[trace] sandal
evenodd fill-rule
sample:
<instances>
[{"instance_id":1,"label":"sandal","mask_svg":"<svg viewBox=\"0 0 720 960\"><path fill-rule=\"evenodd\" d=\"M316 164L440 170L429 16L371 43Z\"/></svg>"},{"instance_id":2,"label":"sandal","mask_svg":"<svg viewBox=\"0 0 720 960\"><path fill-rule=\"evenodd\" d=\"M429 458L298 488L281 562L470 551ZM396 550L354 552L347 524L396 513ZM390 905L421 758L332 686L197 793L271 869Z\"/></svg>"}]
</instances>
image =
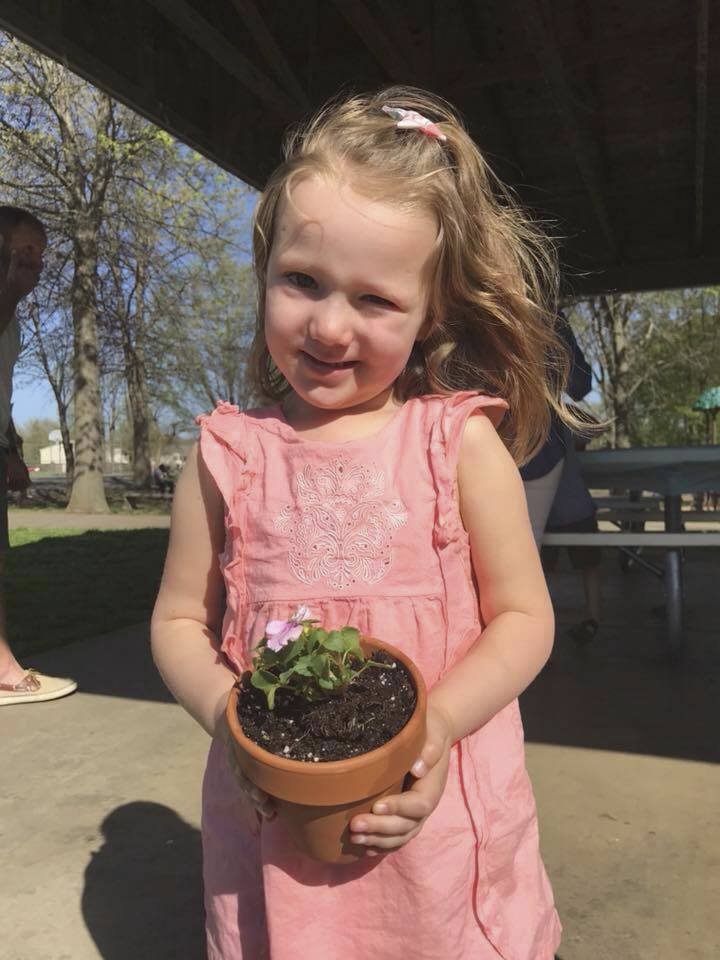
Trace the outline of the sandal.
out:
<instances>
[{"instance_id":1,"label":"sandal","mask_svg":"<svg viewBox=\"0 0 720 960\"><path fill-rule=\"evenodd\" d=\"M582 646L592 641L598 632L599 626L598 622L594 619L590 618L579 623L568 630L567 634L578 646Z\"/></svg>"},{"instance_id":2,"label":"sandal","mask_svg":"<svg viewBox=\"0 0 720 960\"><path fill-rule=\"evenodd\" d=\"M21 680L14 684L0 683L0 706L19 703L38 702L52 700L65 696L75 691L77 687L77 683L71 679L46 676L33 669L29 669Z\"/></svg>"}]
</instances>

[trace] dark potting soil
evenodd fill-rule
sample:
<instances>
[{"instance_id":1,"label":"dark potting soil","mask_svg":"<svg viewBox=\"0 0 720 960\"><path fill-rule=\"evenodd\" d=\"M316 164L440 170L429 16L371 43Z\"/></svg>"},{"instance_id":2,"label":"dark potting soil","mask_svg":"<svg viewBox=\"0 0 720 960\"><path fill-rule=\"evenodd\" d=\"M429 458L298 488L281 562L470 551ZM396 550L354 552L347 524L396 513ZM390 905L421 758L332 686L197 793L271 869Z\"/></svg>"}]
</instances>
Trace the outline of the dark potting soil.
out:
<instances>
[{"instance_id":1,"label":"dark potting soil","mask_svg":"<svg viewBox=\"0 0 720 960\"><path fill-rule=\"evenodd\" d=\"M265 695L250 684L250 672L243 673L238 700L238 718L245 735L269 752L292 759L314 762L342 760L373 750L388 741L404 727L414 711L416 696L410 676L405 667L385 652L376 650L371 659L386 663L395 663L395 670L368 667L346 689L342 695L310 703L283 690L278 691L273 712L268 710Z\"/></svg>"}]
</instances>

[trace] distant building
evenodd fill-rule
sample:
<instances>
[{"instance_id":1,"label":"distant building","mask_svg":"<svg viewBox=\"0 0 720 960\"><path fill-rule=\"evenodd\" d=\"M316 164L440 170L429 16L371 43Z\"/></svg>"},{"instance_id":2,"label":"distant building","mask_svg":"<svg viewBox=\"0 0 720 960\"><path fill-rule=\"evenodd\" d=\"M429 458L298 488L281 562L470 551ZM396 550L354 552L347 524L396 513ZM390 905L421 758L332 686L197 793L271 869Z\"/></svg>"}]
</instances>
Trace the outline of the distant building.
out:
<instances>
[{"instance_id":1,"label":"distant building","mask_svg":"<svg viewBox=\"0 0 720 960\"><path fill-rule=\"evenodd\" d=\"M65 451L62 442L58 441L44 447L40 447L39 452L41 466L60 466L64 472L66 468L66 460Z\"/></svg>"},{"instance_id":2,"label":"distant building","mask_svg":"<svg viewBox=\"0 0 720 960\"><path fill-rule=\"evenodd\" d=\"M62 472L66 471L66 460L65 451L62 442L58 441L46 446L40 448L39 452L40 458L40 465L50 467L59 467ZM106 446L104 460L106 464L116 465L126 465L130 463L130 459L128 453L120 447L113 447L111 452L110 448Z\"/></svg>"}]
</instances>

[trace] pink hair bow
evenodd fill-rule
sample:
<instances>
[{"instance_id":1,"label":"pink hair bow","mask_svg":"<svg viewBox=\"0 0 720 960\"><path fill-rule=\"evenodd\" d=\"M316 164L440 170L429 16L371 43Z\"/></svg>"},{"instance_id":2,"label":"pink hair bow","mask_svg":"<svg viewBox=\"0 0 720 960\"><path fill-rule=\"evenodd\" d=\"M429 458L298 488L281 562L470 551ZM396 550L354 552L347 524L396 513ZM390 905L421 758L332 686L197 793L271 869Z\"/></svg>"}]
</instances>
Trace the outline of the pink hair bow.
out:
<instances>
[{"instance_id":1,"label":"pink hair bow","mask_svg":"<svg viewBox=\"0 0 720 960\"><path fill-rule=\"evenodd\" d=\"M436 124L416 111L384 105L381 110L389 115L395 121L398 129L412 129L417 130L426 136L435 138L441 141L446 141L447 138Z\"/></svg>"}]
</instances>

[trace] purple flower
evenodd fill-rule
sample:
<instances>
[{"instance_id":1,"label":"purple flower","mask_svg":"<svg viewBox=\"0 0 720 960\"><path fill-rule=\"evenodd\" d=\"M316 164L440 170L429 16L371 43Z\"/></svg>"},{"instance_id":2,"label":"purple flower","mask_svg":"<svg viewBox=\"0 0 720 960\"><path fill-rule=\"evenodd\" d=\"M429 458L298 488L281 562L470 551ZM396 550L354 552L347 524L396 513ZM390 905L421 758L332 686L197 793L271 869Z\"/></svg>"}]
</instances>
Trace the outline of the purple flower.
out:
<instances>
[{"instance_id":1,"label":"purple flower","mask_svg":"<svg viewBox=\"0 0 720 960\"><path fill-rule=\"evenodd\" d=\"M268 648L277 653L290 642L299 638L302 632L302 622L309 617L311 611L305 606L300 606L289 620L272 620L267 623L265 633Z\"/></svg>"}]
</instances>

